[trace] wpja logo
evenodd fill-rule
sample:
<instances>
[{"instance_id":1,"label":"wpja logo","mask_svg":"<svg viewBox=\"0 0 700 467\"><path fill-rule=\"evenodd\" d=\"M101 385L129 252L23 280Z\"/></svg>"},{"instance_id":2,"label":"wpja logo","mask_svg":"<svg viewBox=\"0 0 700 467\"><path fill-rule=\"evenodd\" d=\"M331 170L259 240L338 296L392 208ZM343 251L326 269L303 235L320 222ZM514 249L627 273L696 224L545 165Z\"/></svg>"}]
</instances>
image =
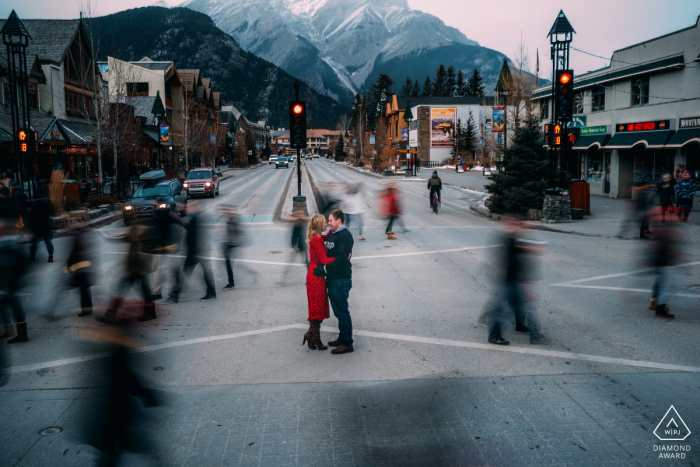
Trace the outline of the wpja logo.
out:
<instances>
[{"instance_id":1,"label":"wpja logo","mask_svg":"<svg viewBox=\"0 0 700 467\"><path fill-rule=\"evenodd\" d=\"M678 413L673 405L671 406L666 413L654 431L658 439L662 441L684 441L691 433L687 426ZM687 452L691 450L691 445L670 444L666 445L654 445L654 451L659 451L659 458L676 459L685 459Z\"/></svg>"}]
</instances>

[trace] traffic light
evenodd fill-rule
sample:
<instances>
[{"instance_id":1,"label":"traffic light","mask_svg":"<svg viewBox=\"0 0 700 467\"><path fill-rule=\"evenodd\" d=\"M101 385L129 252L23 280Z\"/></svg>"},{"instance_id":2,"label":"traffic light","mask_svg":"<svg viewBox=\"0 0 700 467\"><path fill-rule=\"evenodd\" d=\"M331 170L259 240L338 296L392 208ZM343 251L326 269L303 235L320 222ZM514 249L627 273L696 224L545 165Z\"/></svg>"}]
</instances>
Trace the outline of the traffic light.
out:
<instances>
[{"instance_id":1,"label":"traffic light","mask_svg":"<svg viewBox=\"0 0 700 467\"><path fill-rule=\"evenodd\" d=\"M573 93L574 76L572 70L558 70L556 76L555 103L557 120L564 122L572 121L574 105L574 91Z\"/></svg>"},{"instance_id":2,"label":"traffic light","mask_svg":"<svg viewBox=\"0 0 700 467\"><path fill-rule=\"evenodd\" d=\"M25 129L22 129L18 131L17 139L19 143L19 152L25 154L30 152L30 138L29 131Z\"/></svg>"},{"instance_id":3,"label":"traffic light","mask_svg":"<svg viewBox=\"0 0 700 467\"><path fill-rule=\"evenodd\" d=\"M304 101L290 101L289 104L290 140L290 149L305 149L307 144L306 133L306 106Z\"/></svg>"},{"instance_id":4,"label":"traffic light","mask_svg":"<svg viewBox=\"0 0 700 467\"><path fill-rule=\"evenodd\" d=\"M555 124L553 127L553 147L561 147L562 145L562 128L560 124Z\"/></svg>"},{"instance_id":5,"label":"traffic light","mask_svg":"<svg viewBox=\"0 0 700 467\"><path fill-rule=\"evenodd\" d=\"M580 134L580 128L569 128L568 131L568 135L569 143L574 144L577 140Z\"/></svg>"}]
</instances>

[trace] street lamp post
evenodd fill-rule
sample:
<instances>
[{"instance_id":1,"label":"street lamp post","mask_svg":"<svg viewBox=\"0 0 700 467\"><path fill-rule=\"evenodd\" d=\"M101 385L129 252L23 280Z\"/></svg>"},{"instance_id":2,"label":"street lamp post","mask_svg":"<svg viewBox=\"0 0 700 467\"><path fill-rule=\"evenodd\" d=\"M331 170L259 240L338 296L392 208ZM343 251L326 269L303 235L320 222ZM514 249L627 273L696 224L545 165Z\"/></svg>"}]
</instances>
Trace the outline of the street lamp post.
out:
<instances>
[{"instance_id":1,"label":"street lamp post","mask_svg":"<svg viewBox=\"0 0 700 467\"><path fill-rule=\"evenodd\" d=\"M14 148L14 167L16 172L20 177L19 183L21 187L28 178L25 170L28 164L17 155L26 154L31 158L36 151L36 143L33 139L34 133L31 127L31 118L29 104L29 94L28 89L29 71L27 65L27 53L28 41L32 38L14 10L11 13L0 32L7 50L9 95L11 114ZM29 144L26 152L21 151L18 134L23 128L30 135ZM29 197L32 197L32 184L28 182Z\"/></svg>"},{"instance_id":2,"label":"street lamp post","mask_svg":"<svg viewBox=\"0 0 700 467\"><path fill-rule=\"evenodd\" d=\"M408 131L410 131L410 124L414 117L411 110L410 104L407 100L405 107L404 115L404 119L407 123ZM414 161L410 168L412 175L416 175L415 158L411 156L411 152L408 152L410 160ZM410 151L410 141L408 141L406 146L408 151ZM416 155L417 158L417 152Z\"/></svg>"}]
</instances>

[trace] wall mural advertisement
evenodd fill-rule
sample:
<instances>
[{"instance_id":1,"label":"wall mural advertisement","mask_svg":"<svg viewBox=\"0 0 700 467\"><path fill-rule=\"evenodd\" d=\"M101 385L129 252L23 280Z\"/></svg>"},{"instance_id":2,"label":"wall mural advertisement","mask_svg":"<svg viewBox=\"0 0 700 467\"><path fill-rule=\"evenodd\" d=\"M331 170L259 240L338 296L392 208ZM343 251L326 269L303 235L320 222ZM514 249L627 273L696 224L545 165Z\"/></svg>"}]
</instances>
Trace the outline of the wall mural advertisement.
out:
<instances>
[{"instance_id":1,"label":"wall mural advertisement","mask_svg":"<svg viewBox=\"0 0 700 467\"><path fill-rule=\"evenodd\" d=\"M452 147L454 144L454 133L456 108L431 108L431 147Z\"/></svg>"},{"instance_id":2,"label":"wall mural advertisement","mask_svg":"<svg viewBox=\"0 0 700 467\"><path fill-rule=\"evenodd\" d=\"M491 131L495 133L502 133L504 130L504 122L505 124L504 115L504 107L492 107L492 115L493 121Z\"/></svg>"}]
</instances>

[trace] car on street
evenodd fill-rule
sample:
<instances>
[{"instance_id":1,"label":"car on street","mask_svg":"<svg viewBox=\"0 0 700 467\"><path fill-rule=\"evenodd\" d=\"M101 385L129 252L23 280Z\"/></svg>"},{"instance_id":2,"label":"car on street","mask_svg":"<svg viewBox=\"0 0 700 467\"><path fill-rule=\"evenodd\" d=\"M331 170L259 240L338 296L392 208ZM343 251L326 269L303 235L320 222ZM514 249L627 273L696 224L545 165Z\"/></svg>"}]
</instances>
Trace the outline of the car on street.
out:
<instances>
[{"instance_id":1,"label":"car on street","mask_svg":"<svg viewBox=\"0 0 700 467\"><path fill-rule=\"evenodd\" d=\"M155 218L157 213L171 210L179 215L184 215L186 211L187 193L182 184L177 179L166 179L165 171L160 170L144 173L140 178L141 184L122 208L124 223L129 226L137 218Z\"/></svg>"},{"instance_id":2,"label":"car on street","mask_svg":"<svg viewBox=\"0 0 700 467\"><path fill-rule=\"evenodd\" d=\"M319 158L320 160L320 155L318 154L313 154L312 158L314 159Z\"/></svg>"},{"instance_id":3,"label":"car on street","mask_svg":"<svg viewBox=\"0 0 700 467\"><path fill-rule=\"evenodd\" d=\"M304 157L304 159L312 159L312 155L310 154L306 154Z\"/></svg>"},{"instance_id":4,"label":"car on street","mask_svg":"<svg viewBox=\"0 0 700 467\"><path fill-rule=\"evenodd\" d=\"M189 197L197 196L201 195L205 196L214 197L219 194L219 179L215 169L208 167L206 168L197 168L193 169L188 173L183 185Z\"/></svg>"},{"instance_id":5,"label":"car on street","mask_svg":"<svg viewBox=\"0 0 700 467\"><path fill-rule=\"evenodd\" d=\"M276 165L276 169L280 167L288 168L289 166L289 162L286 156L280 156L277 158Z\"/></svg>"},{"instance_id":6,"label":"car on street","mask_svg":"<svg viewBox=\"0 0 700 467\"><path fill-rule=\"evenodd\" d=\"M268 164L271 164L277 161L278 157L277 155L272 155L269 157Z\"/></svg>"}]
</instances>

